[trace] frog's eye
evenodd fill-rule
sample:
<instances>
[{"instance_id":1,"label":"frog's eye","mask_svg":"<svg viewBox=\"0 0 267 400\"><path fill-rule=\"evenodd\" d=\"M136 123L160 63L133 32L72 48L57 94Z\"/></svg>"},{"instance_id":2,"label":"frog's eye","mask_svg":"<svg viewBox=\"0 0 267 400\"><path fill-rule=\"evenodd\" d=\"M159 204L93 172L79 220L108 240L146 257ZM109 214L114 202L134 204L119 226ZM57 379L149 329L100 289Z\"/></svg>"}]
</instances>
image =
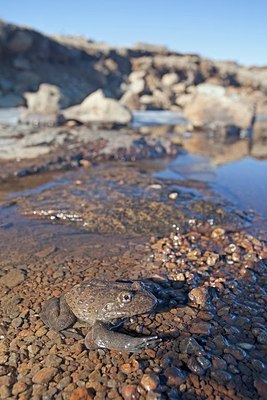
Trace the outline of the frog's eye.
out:
<instances>
[{"instance_id":1,"label":"frog's eye","mask_svg":"<svg viewBox=\"0 0 267 400\"><path fill-rule=\"evenodd\" d=\"M119 301L125 304L130 303L133 297L133 294L130 292L125 291L124 293L124 291L120 293L118 297Z\"/></svg>"}]
</instances>

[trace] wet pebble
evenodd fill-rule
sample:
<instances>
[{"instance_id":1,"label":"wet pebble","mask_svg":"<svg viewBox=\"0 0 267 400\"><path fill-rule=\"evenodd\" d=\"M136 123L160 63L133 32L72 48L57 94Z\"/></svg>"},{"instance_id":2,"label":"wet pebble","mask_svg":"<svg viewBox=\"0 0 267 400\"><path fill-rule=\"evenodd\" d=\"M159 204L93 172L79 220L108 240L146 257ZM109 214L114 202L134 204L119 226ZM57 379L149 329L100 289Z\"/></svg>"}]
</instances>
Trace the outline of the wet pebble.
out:
<instances>
[{"instance_id":1,"label":"wet pebble","mask_svg":"<svg viewBox=\"0 0 267 400\"><path fill-rule=\"evenodd\" d=\"M198 321L200 322L195 322L191 325L190 330L191 333L196 334L205 335L209 335L211 334L212 326L210 323L202 321Z\"/></svg>"},{"instance_id":2,"label":"wet pebble","mask_svg":"<svg viewBox=\"0 0 267 400\"><path fill-rule=\"evenodd\" d=\"M260 396L264 399L266 398L267 390L267 379L262 377L259 377L254 380L254 385L259 395Z\"/></svg>"},{"instance_id":3,"label":"wet pebble","mask_svg":"<svg viewBox=\"0 0 267 400\"><path fill-rule=\"evenodd\" d=\"M229 372L222 370L212 370L211 373L211 377L217 381L218 383L222 383L224 384L232 380L232 376Z\"/></svg>"},{"instance_id":4,"label":"wet pebble","mask_svg":"<svg viewBox=\"0 0 267 400\"><path fill-rule=\"evenodd\" d=\"M200 376L206 375L205 374L206 370L200 365L196 358L197 357L191 356L193 357L190 357L187 363L187 367L194 373Z\"/></svg>"},{"instance_id":5,"label":"wet pebble","mask_svg":"<svg viewBox=\"0 0 267 400\"><path fill-rule=\"evenodd\" d=\"M137 385L131 384L127 384L129 385L124 385L121 390L121 393L124 400L134 400L139 398L140 396L140 395L137 389Z\"/></svg>"},{"instance_id":6,"label":"wet pebble","mask_svg":"<svg viewBox=\"0 0 267 400\"><path fill-rule=\"evenodd\" d=\"M19 381L15 383L12 389L12 393L15 397L16 396L21 393L25 391L26 389L27 391L27 386L25 382L21 381Z\"/></svg>"},{"instance_id":7,"label":"wet pebble","mask_svg":"<svg viewBox=\"0 0 267 400\"><path fill-rule=\"evenodd\" d=\"M159 384L159 377L153 372L151 372L147 374L144 374L141 380L141 384L145 390L146 389L147 391L154 390L155 390Z\"/></svg>"},{"instance_id":8,"label":"wet pebble","mask_svg":"<svg viewBox=\"0 0 267 400\"><path fill-rule=\"evenodd\" d=\"M193 301L195 304L200 305L205 305L207 302L209 297L208 292L208 288L204 286L200 287L198 287L193 289L189 292L188 296L192 302Z\"/></svg>"},{"instance_id":9,"label":"wet pebble","mask_svg":"<svg viewBox=\"0 0 267 400\"><path fill-rule=\"evenodd\" d=\"M170 386L179 386L186 381L186 374L180 369L176 367L168 367L164 372L165 377L166 375L167 381L167 385Z\"/></svg>"},{"instance_id":10,"label":"wet pebble","mask_svg":"<svg viewBox=\"0 0 267 400\"><path fill-rule=\"evenodd\" d=\"M204 351L202 346L200 346L196 340L192 337L190 337L182 339L179 345L180 351L181 353L185 353L191 355L198 353L200 353Z\"/></svg>"}]
</instances>

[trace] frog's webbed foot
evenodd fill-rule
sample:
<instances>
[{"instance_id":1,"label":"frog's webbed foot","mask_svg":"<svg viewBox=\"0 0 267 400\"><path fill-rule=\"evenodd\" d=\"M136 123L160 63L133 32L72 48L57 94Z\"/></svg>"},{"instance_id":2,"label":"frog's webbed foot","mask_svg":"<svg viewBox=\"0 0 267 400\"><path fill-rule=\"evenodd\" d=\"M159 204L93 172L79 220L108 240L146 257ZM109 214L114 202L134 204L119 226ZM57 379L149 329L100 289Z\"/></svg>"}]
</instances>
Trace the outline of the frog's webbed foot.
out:
<instances>
[{"instance_id":1,"label":"frog's webbed foot","mask_svg":"<svg viewBox=\"0 0 267 400\"><path fill-rule=\"evenodd\" d=\"M161 342L161 339L157 336L135 337L122 333L113 331L108 329L107 325L100 321L97 321L93 327L86 336L85 341L86 347L90 349L95 348L107 348L111 350L115 350L133 352L139 351L149 346L153 346Z\"/></svg>"},{"instance_id":2,"label":"frog's webbed foot","mask_svg":"<svg viewBox=\"0 0 267 400\"><path fill-rule=\"evenodd\" d=\"M65 301L64 296L58 298L54 297L45 302L45 303L40 314L40 317L45 324L50 328L58 332L66 329L75 323L76 318Z\"/></svg>"}]
</instances>

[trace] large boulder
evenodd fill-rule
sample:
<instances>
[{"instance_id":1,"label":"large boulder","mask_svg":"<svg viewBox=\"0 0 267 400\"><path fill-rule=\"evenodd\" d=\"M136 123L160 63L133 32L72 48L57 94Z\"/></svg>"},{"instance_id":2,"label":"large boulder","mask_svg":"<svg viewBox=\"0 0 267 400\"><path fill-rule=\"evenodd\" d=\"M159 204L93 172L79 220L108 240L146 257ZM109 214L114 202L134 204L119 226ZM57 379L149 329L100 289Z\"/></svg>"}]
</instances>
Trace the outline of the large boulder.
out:
<instances>
[{"instance_id":1,"label":"large boulder","mask_svg":"<svg viewBox=\"0 0 267 400\"><path fill-rule=\"evenodd\" d=\"M79 121L83 123L93 122L127 124L131 121L132 115L130 111L118 101L114 99L105 97L104 92L100 89L86 97L82 103L64 110L64 117L67 119L74 119Z\"/></svg>"},{"instance_id":2,"label":"large boulder","mask_svg":"<svg viewBox=\"0 0 267 400\"><path fill-rule=\"evenodd\" d=\"M32 112L55 113L59 112L60 106L60 101L62 96L60 90L57 86L48 84L41 84L38 91L34 93L29 92L24 94L24 96L26 99L28 110Z\"/></svg>"},{"instance_id":3,"label":"large boulder","mask_svg":"<svg viewBox=\"0 0 267 400\"><path fill-rule=\"evenodd\" d=\"M60 114L60 101L62 97L61 91L57 86L48 84L41 84L38 91L34 93L29 92L24 94L26 101L27 105L27 109L22 112L20 116L20 123L32 125L50 126L54 126L59 124L63 122L62 114Z\"/></svg>"},{"instance_id":4,"label":"large boulder","mask_svg":"<svg viewBox=\"0 0 267 400\"><path fill-rule=\"evenodd\" d=\"M241 128L246 129L250 126L254 111L253 104L240 95L234 94L226 94L224 88L216 85L214 87L211 84L207 85L199 85L201 86L193 96L192 94L191 101L186 102L184 110L185 117L189 119L195 127L202 127L214 122L229 125L235 125Z\"/></svg>"}]
</instances>

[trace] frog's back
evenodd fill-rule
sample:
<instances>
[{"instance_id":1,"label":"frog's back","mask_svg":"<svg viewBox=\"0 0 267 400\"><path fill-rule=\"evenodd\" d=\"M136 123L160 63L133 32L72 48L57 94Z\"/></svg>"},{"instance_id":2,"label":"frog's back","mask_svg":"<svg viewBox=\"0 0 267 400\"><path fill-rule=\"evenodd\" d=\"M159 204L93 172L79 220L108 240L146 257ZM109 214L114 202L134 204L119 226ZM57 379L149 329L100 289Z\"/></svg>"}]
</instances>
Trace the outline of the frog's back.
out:
<instances>
[{"instance_id":1,"label":"frog's back","mask_svg":"<svg viewBox=\"0 0 267 400\"><path fill-rule=\"evenodd\" d=\"M93 324L97 318L99 310L99 303L98 303L101 291L106 288L102 281L96 280L87 280L80 284L78 284L72 288L69 292L65 293L65 298L67 303L77 318L89 324Z\"/></svg>"},{"instance_id":2,"label":"frog's back","mask_svg":"<svg viewBox=\"0 0 267 400\"><path fill-rule=\"evenodd\" d=\"M76 317L80 320L92 325L98 320L108 322L118 318L123 318L151 311L157 302L155 297L151 293L147 292L141 284L137 282L122 282L110 281L110 282L94 279L92 280L85 281L75 286L68 292L64 296L68 305Z\"/></svg>"}]
</instances>

